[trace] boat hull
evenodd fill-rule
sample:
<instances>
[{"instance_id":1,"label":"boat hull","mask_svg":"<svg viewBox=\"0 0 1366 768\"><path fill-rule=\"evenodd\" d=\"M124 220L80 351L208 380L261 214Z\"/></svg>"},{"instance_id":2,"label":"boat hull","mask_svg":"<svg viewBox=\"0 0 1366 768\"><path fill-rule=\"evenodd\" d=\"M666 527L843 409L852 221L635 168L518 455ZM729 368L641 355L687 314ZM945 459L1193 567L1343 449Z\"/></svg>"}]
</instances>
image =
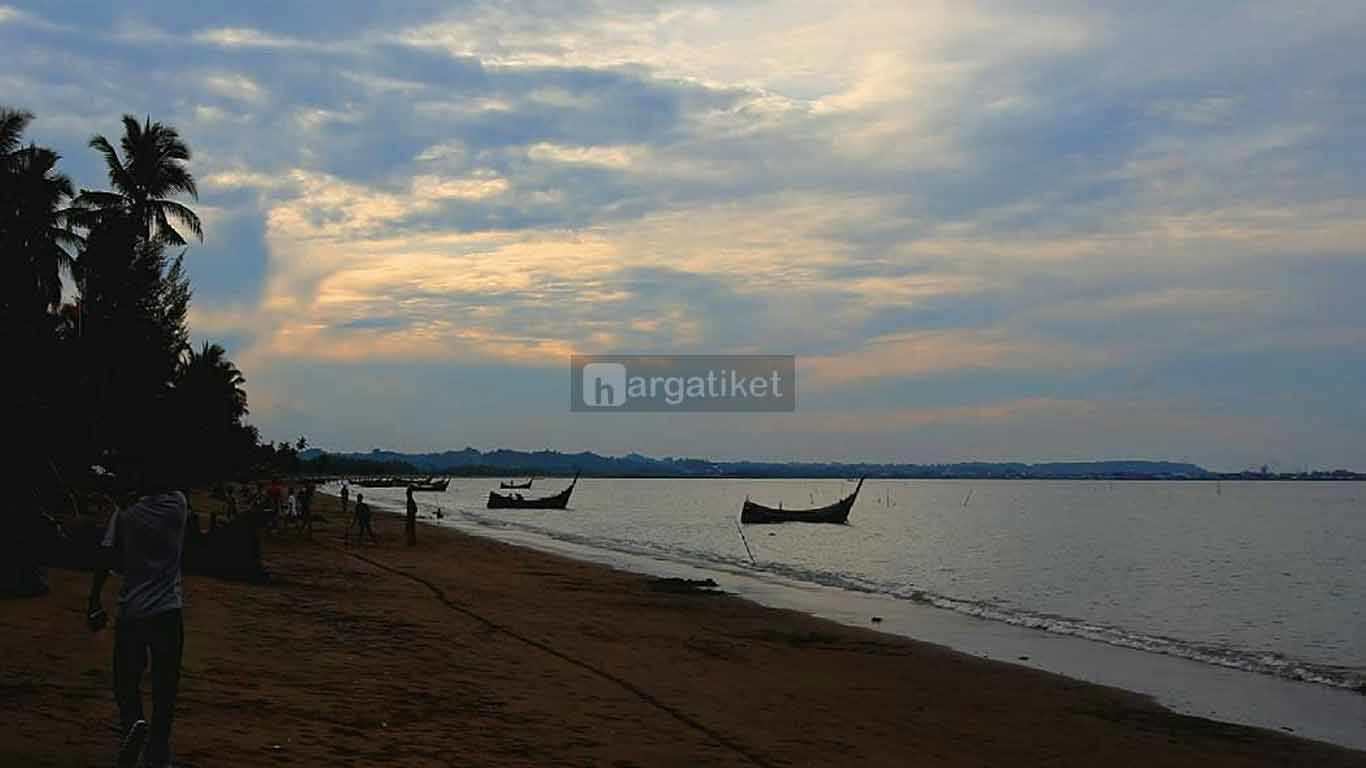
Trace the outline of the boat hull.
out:
<instances>
[{"instance_id":1,"label":"boat hull","mask_svg":"<svg viewBox=\"0 0 1366 768\"><path fill-rule=\"evenodd\" d=\"M863 482L861 478L859 483L850 495L833 504L823 507L807 509L785 509L768 507L751 501L747 499L742 506L740 522L744 524L766 524L792 522L835 524L846 524L851 510L856 500Z\"/></svg>"},{"instance_id":2,"label":"boat hull","mask_svg":"<svg viewBox=\"0 0 1366 768\"><path fill-rule=\"evenodd\" d=\"M519 498L515 495L502 494L492 491L488 493L487 509L565 509L576 485L577 478L569 486L559 493L552 496L537 498Z\"/></svg>"}]
</instances>

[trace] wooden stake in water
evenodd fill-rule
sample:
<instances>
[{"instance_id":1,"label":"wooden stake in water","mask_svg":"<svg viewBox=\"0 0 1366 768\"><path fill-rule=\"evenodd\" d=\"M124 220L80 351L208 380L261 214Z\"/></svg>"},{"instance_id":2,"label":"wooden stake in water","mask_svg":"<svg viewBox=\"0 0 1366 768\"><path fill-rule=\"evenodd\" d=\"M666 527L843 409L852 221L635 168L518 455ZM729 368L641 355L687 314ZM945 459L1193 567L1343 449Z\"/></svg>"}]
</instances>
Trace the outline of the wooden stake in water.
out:
<instances>
[{"instance_id":1,"label":"wooden stake in water","mask_svg":"<svg viewBox=\"0 0 1366 768\"><path fill-rule=\"evenodd\" d=\"M757 565L757 561L756 561L745 536L742 523L739 517L737 515L736 523L739 534L745 549L750 559L752 565Z\"/></svg>"}]
</instances>

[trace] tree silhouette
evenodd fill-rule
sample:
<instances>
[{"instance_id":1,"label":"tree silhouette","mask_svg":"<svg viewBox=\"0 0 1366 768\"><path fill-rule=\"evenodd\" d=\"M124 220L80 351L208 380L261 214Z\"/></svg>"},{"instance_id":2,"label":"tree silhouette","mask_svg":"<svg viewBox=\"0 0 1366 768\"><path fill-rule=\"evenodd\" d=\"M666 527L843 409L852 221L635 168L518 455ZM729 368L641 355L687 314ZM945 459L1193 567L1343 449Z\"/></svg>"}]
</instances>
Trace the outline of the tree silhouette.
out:
<instances>
[{"instance_id":1,"label":"tree silhouette","mask_svg":"<svg viewBox=\"0 0 1366 768\"><path fill-rule=\"evenodd\" d=\"M188 166L191 151L174 127L125 115L118 145L98 134L89 143L104 159L111 190L73 192L73 183L59 170L59 154L24 139L34 116L25 110L0 107L0 326L5 328L12 358L24 366L23 374L0 377L0 399L22 412L16 443L24 447L14 465L19 476L33 479L36 499L66 498L67 483L83 484L92 464L100 464L125 479L170 463L184 469L186 482L210 482L265 469L298 470L297 449L263 443L256 429L248 424L245 378L218 344L189 348L188 310L192 296L182 251L172 256L168 251L204 234L197 214L174 198L186 195L197 200L197 187ZM42 501L1 515L55 509L55 504ZM74 293L62 284L68 273L74 280Z\"/></svg>"},{"instance_id":2,"label":"tree silhouette","mask_svg":"<svg viewBox=\"0 0 1366 768\"><path fill-rule=\"evenodd\" d=\"M0 106L0 164L22 145L22 136L33 118L32 113L7 107Z\"/></svg>"},{"instance_id":3,"label":"tree silhouette","mask_svg":"<svg viewBox=\"0 0 1366 768\"><path fill-rule=\"evenodd\" d=\"M176 129L148 119L142 125L130 114L123 117L124 133L120 141L123 157L105 136L96 134L88 144L103 156L113 191L82 191L76 202L88 212L85 222L92 227L111 217L127 217L137 224L139 237L162 245L182 246L188 243L171 222L176 221L202 241L203 233L200 219L191 209L169 198L184 193L197 200L197 185L186 165L192 154Z\"/></svg>"},{"instance_id":4,"label":"tree silhouette","mask_svg":"<svg viewBox=\"0 0 1366 768\"><path fill-rule=\"evenodd\" d=\"M50 149L32 145L7 156L2 189L4 222L0 224L0 253L5 254L7 271L17 282L7 287L7 291L20 292L31 301L33 308L46 312L58 306L62 298L61 273L73 266L72 251L83 241L70 229L66 205L73 193L71 180L55 170L59 155Z\"/></svg>"},{"instance_id":5,"label":"tree silhouette","mask_svg":"<svg viewBox=\"0 0 1366 768\"><path fill-rule=\"evenodd\" d=\"M61 273L73 263L69 248L80 243L68 226L66 205L72 194L72 182L56 170L58 154L32 143L23 147L24 134L33 118L30 112L0 107L0 327L4 328L8 354L16 371L0 379L0 399L21 415L14 422L12 442L23 447L5 462L24 490L0 514L6 533L0 540L0 593L35 594L46 590L42 570L46 526L39 510L58 511L67 497L61 491L57 466L64 407L60 366L64 359L58 346L60 319L54 311L62 297Z\"/></svg>"},{"instance_id":6,"label":"tree silhouette","mask_svg":"<svg viewBox=\"0 0 1366 768\"><path fill-rule=\"evenodd\" d=\"M89 145L103 156L113 192L83 190L75 201L73 219L87 230L86 242L75 266L81 297L79 353L86 361L85 421L91 445L132 461L161 452L148 425L171 426L179 424L172 391L189 338L186 318L191 294L181 255L168 261L166 247L186 243L172 220L202 239L202 229L196 213L170 197L183 193L197 198L196 184L186 165L192 153L175 128L147 119L143 124L127 114L123 117L122 156L103 135L92 138Z\"/></svg>"},{"instance_id":7,"label":"tree silhouette","mask_svg":"<svg viewBox=\"0 0 1366 768\"><path fill-rule=\"evenodd\" d=\"M218 344L205 342L199 351L191 349L186 353L177 383L177 389L201 412L211 413L213 420L224 426L239 426L243 417L248 413L247 396L243 387L245 378L236 366L227 358L225 349Z\"/></svg>"},{"instance_id":8,"label":"tree silhouette","mask_svg":"<svg viewBox=\"0 0 1366 768\"><path fill-rule=\"evenodd\" d=\"M5 279L3 299L7 309L24 313L46 313L57 306L61 299L61 273L72 266L71 250L80 245L80 238L70 229L68 203L74 191L70 179L55 170L60 156L52 150L34 145L22 147L23 134L32 119L31 113L0 107L0 256Z\"/></svg>"},{"instance_id":9,"label":"tree silhouette","mask_svg":"<svg viewBox=\"0 0 1366 768\"><path fill-rule=\"evenodd\" d=\"M62 301L62 272L72 267L72 251L81 241L69 228L67 204L72 196L72 182L56 170L59 156L52 150L32 144L23 147L24 134L33 118L29 112L0 107L0 324L5 330L10 357L26 366L24 374L4 377L0 397L24 415L20 427L45 422L50 428L61 407L56 377L62 359L57 347L60 319L53 311ZM45 458L50 435L45 431L32 431L19 439L34 460Z\"/></svg>"},{"instance_id":10,"label":"tree silhouette","mask_svg":"<svg viewBox=\"0 0 1366 768\"><path fill-rule=\"evenodd\" d=\"M242 422L248 412L247 395L243 387L245 379L240 371L227 357L224 348L217 344L204 343L198 351L191 349L184 355L175 386L177 429L186 450L193 455L198 471L193 473L205 480L244 473L255 459L256 432Z\"/></svg>"}]
</instances>

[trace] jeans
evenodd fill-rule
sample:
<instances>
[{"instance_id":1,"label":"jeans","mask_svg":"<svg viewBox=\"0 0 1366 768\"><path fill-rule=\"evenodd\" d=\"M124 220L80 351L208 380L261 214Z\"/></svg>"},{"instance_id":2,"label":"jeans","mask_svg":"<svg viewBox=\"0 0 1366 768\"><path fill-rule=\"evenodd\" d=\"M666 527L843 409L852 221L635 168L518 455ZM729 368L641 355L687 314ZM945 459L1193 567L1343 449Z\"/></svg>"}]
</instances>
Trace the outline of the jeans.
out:
<instances>
[{"instance_id":1,"label":"jeans","mask_svg":"<svg viewBox=\"0 0 1366 768\"><path fill-rule=\"evenodd\" d=\"M180 674L184 640L182 610L174 609L145 618L131 619L120 617L116 629L114 656L114 692L124 730L140 719L144 719L140 685L141 677L150 658L153 705L153 713L144 754L145 762L151 766L169 765L171 757L169 743Z\"/></svg>"}]
</instances>

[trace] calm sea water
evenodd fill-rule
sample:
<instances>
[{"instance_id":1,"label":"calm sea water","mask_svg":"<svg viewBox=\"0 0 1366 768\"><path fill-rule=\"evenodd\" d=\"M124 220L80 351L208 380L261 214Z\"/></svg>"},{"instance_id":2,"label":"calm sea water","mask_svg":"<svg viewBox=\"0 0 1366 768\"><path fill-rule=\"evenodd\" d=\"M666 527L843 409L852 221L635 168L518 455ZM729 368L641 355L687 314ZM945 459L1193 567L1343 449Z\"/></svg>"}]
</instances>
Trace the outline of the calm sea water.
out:
<instances>
[{"instance_id":1,"label":"calm sea water","mask_svg":"<svg viewBox=\"0 0 1366 768\"><path fill-rule=\"evenodd\" d=\"M868 481L846 526L791 524L745 527L743 542L735 519L746 495L766 504L801 507L832 502L853 488L841 481L582 479L567 511L491 511L483 505L496 480L455 478L447 493L419 495L424 510L442 509L463 524L522 529L580 544L701 564L760 568L787 578L864 592L875 592L1003 622L1324 685L1356 688L1366 683L1366 483L942 481ZM366 497L385 505L401 501L401 489L367 489ZM540 478L527 496L558 492L568 480Z\"/></svg>"}]
</instances>

